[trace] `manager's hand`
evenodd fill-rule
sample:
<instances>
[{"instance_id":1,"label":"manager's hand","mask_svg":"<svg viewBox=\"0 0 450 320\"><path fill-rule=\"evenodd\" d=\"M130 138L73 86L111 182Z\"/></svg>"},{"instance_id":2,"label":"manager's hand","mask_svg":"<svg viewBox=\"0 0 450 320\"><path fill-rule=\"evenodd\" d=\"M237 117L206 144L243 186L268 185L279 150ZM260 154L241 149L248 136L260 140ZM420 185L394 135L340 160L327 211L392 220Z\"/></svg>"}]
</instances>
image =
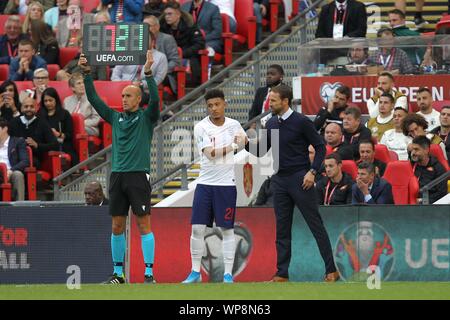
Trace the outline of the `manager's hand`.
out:
<instances>
[{"instance_id":1,"label":"manager's hand","mask_svg":"<svg viewBox=\"0 0 450 320\"><path fill-rule=\"evenodd\" d=\"M90 73L91 69L91 68L88 64L88 62L86 56L83 54L81 54L79 59L78 61L78 65L80 69L81 69L84 74Z\"/></svg>"},{"instance_id":2,"label":"manager's hand","mask_svg":"<svg viewBox=\"0 0 450 320\"><path fill-rule=\"evenodd\" d=\"M303 181L302 187L304 190L308 190L313 186L315 181L315 177L314 174L309 171L305 174Z\"/></svg>"}]
</instances>

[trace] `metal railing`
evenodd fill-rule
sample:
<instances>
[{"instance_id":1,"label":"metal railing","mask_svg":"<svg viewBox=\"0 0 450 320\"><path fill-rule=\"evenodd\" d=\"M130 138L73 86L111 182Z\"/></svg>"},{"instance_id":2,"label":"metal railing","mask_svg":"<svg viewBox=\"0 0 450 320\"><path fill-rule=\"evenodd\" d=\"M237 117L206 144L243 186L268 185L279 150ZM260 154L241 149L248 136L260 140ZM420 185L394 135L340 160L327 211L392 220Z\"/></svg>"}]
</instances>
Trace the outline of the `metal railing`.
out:
<instances>
[{"instance_id":1,"label":"metal railing","mask_svg":"<svg viewBox=\"0 0 450 320\"><path fill-rule=\"evenodd\" d=\"M422 194L422 204L426 205L430 204L429 191L434 187L440 183L444 182L442 181L447 181L450 177L450 171L447 171L447 172L443 174L434 180L430 182L424 186L420 189L420 193Z\"/></svg>"},{"instance_id":2,"label":"metal railing","mask_svg":"<svg viewBox=\"0 0 450 320\"><path fill-rule=\"evenodd\" d=\"M206 83L202 84L184 97L161 112L161 117L169 113L178 110L174 115L157 126L154 130L151 152L151 169L150 179L153 190L161 189L164 183L182 173L183 188L187 186L187 170L195 161L197 157L193 135L194 125L207 115L206 105L201 94L207 89L214 87L224 91L228 105L226 112L228 116L237 120L242 123L246 123L248 119L248 112L252 104L256 89L261 86L267 70L270 65L276 63L282 65L285 71L284 82L290 84L292 77L297 76L297 46L314 39L318 17L305 18L310 11L317 9L324 0L318 0L309 8L284 25L253 49L246 53L212 78ZM54 179L55 200L77 199L83 195L82 191L86 183L96 179L108 183L109 174L110 164L92 170L64 187L60 187L60 182L80 168L87 165L86 161ZM239 71L234 70L244 63L248 64ZM263 54L261 50L268 45L269 49ZM93 161L100 156L96 155L87 160ZM110 147L102 151L110 154ZM290 34L284 35L288 30Z\"/></svg>"}]
</instances>

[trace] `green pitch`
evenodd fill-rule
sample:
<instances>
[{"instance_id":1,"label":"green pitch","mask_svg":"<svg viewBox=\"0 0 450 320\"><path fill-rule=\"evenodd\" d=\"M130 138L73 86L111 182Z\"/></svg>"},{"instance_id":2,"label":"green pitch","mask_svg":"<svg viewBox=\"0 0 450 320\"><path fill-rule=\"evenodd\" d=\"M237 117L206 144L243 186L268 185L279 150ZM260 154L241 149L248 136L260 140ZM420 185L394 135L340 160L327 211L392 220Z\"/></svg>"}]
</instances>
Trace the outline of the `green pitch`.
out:
<instances>
[{"instance_id":1,"label":"green pitch","mask_svg":"<svg viewBox=\"0 0 450 320\"><path fill-rule=\"evenodd\" d=\"M226 285L222 284L195 284L191 285L169 284L146 285L140 284L128 285L82 285L80 290L70 290L64 285L0 285L0 300L10 299L133 299L204 300L224 300L231 299L236 300L247 299L276 300L311 299L443 299L450 300L450 282L383 282L380 289L369 290L365 283L300 283L238 283Z\"/></svg>"}]
</instances>

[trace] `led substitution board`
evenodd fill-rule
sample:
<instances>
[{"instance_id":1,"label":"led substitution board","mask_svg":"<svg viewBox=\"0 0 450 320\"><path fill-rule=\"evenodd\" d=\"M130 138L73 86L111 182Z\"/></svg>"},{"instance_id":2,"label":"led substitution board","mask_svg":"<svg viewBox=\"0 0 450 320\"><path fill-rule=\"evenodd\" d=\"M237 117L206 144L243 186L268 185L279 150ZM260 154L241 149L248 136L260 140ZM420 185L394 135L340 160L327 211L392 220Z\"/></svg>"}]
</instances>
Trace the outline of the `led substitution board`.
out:
<instances>
[{"instance_id":1,"label":"led substitution board","mask_svg":"<svg viewBox=\"0 0 450 320\"><path fill-rule=\"evenodd\" d=\"M147 24L131 24L121 23L119 24L86 24L83 28L83 53L85 54L90 65L143 65L146 61L146 55L149 45L149 32Z\"/></svg>"}]
</instances>

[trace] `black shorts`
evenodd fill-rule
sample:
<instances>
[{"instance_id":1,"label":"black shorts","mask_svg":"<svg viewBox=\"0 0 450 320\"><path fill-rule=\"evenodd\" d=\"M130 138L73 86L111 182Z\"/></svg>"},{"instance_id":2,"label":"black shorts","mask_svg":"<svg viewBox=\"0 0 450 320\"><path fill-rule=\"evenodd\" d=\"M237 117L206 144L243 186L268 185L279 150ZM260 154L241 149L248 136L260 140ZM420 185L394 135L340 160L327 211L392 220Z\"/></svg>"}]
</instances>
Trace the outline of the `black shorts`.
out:
<instances>
[{"instance_id":1,"label":"black shorts","mask_svg":"<svg viewBox=\"0 0 450 320\"><path fill-rule=\"evenodd\" d=\"M151 188L145 172L112 172L110 177L109 196L109 213L113 216L127 216L130 205L134 214L138 216L142 216L150 214L151 198Z\"/></svg>"}]
</instances>

